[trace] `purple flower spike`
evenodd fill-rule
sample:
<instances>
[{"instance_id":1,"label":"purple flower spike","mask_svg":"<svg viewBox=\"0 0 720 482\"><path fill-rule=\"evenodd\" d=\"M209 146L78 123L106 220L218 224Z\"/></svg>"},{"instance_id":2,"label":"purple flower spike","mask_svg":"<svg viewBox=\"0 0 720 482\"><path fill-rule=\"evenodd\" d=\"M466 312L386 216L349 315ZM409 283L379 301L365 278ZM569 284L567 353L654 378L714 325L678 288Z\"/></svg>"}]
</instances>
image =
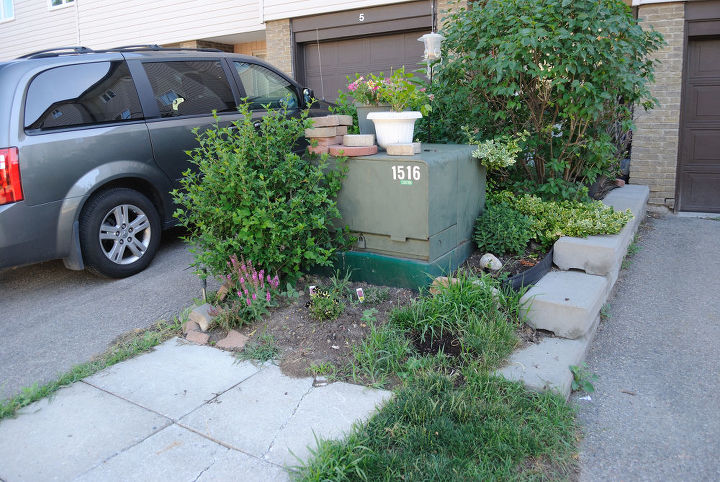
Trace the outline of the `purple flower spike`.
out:
<instances>
[{"instance_id":1,"label":"purple flower spike","mask_svg":"<svg viewBox=\"0 0 720 482\"><path fill-rule=\"evenodd\" d=\"M251 302L249 298L246 298L246 302L248 306L251 306Z\"/></svg>"},{"instance_id":2,"label":"purple flower spike","mask_svg":"<svg viewBox=\"0 0 720 482\"><path fill-rule=\"evenodd\" d=\"M256 293L253 293L252 296L253 301L257 299Z\"/></svg>"},{"instance_id":3,"label":"purple flower spike","mask_svg":"<svg viewBox=\"0 0 720 482\"><path fill-rule=\"evenodd\" d=\"M268 283L272 283L272 279L270 275L267 275L267 281Z\"/></svg>"},{"instance_id":4,"label":"purple flower spike","mask_svg":"<svg viewBox=\"0 0 720 482\"><path fill-rule=\"evenodd\" d=\"M238 297L240 298L242 297L242 293L239 289L237 292Z\"/></svg>"},{"instance_id":5,"label":"purple flower spike","mask_svg":"<svg viewBox=\"0 0 720 482\"><path fill-rule=\"evenodd\" d=\"M271 300L271 296L269 290L266 295L266 300L269 302Z\"/></svg>"}]
</instances>

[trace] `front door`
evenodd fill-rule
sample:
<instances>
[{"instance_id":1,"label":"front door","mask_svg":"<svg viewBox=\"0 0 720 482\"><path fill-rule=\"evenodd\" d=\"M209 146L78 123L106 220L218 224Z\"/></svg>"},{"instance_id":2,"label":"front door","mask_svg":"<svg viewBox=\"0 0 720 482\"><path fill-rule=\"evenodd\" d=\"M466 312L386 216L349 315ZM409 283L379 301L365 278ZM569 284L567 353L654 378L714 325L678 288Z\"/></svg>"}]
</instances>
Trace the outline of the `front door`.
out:
<instances>
[{"instance_id":1,"label":"front door","mask_svg":"<svg viewBox=\"0 0 720 482\"><path fill-rule=\"evenodd\" d=\"M720 38L710 38L694 39L690 38L688 45L688 54L683 103L683 122L681 132L681 148L679 162L678 184L679 210L684 211L707 212L720 213Z\"/></svg>"}]
</instances>

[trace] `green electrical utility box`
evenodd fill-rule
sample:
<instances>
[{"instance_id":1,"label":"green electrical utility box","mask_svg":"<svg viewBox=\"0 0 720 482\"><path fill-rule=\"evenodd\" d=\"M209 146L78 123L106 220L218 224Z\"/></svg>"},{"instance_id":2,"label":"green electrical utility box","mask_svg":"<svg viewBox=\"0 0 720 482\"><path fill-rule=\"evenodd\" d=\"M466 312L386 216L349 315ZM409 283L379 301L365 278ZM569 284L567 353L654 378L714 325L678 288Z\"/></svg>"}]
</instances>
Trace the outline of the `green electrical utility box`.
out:
<instances>
[{"instance_id":1,"label":"green electrical utility box","mask_svg":"<svg viewBox=\"0 0 720 482\"><path fill-rule=\"evenodd\" d=\"M423 145L422 152L413 156L390 156L383 152L372 156L350 158L348 162L349 171L337 200L343 222L358 239L351 252L343 253L341 265L354 270L353 278L370 282L415 288L428 284L432 277L459 266L472 251L472 237L474 222L483 209L485 201L485 169L478 160L470 156L475 147L467 145Z\"/></svg>"}]
</instances>

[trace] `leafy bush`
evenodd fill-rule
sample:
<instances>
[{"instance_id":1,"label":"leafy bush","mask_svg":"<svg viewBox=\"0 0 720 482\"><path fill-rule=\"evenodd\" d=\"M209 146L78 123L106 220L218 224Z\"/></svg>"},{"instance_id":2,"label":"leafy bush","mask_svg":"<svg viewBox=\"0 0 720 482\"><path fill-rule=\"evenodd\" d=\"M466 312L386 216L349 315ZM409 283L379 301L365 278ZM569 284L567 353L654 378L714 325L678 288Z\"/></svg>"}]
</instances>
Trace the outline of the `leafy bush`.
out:
<instances>
[{"instance_id":1,"label":"leafy bush","mask_svg":"<svg viewBox=\"0 0 720 482\"><path fill-rule=\"evenodd\" d=\"M540 193L546 196L575 196L570 184L591 182L610 169L618 154L607 129L620 119L628 129L630 122L630 105L636 104L647 109L655 104L647 86L653 79L654 62L648 56L662 45L662 35L652 30L646 31L639 26L628 7L617 0L488 0L473 4L450 15L444 25L443 61L437 64L433 85L436 99L433 114L431 135L437 140L464 141L458 126L468 125L472 131L477 130L484 140L527 130L529 135L523 146L524 153L513 170L514 181L529 179L535 185L547 185Z\"/></svg>"},{"instance_id":2,"label":"leafy bush","mask_svg":"<svg viewBox=\"0 0 720 482\"><path fill-rule=\"evenodd\" d=\"M293 279L313 265L328 265L338 243L343 242L343 233L333 230L333 222L341 217L335 202L346 170L344 159L337 158L335 169L329 167L326 155L315 161L290 151L311 123L306 110L298 117L291 117L286 107L276 110L269 109L257 128L247 105L242 105L238 108L242 118L226 128L218 125L196 134L200 147L189 152L192 162L198 169L184 171L180 189L172 192L178 207L174 215L189 232L186 238L195 257L194 265L199 271L205 267L212 275L222 275L226 268L226 262L231 255L239 254L252 259L272 272Z\"/></svg>"},{"instance_id":3,"label":"leafy bush","mask_svg":"<svg viewBox=\"0 0 720 482\"><path fill-rule=\"evenodd\" d=\"M549 249L556 240L563 236L586 237L591 235L616 234L620 232L628 221L634 215L628 210L623 212L617 211L599 201L586 202L570 201L544 201L538 197L527 194L516 196L506 190L493 195L491 202L512 206L516 210L532 219L532 226L533 238L544 247Z\"/></svg>"},{"instance_id":4,"label":"leafy bush","mask_svg":"<svg viewBox=\"0 0 720 482\"><path fill-rule=\"evenodd\" d=\"M504 204L491 204L481 216L476 220L474 239L479 249L492 252L497 255L502 255L511 253L519 255L525 251L529 242L533 237L533 219Z\"/></svg>"}]
</instances>

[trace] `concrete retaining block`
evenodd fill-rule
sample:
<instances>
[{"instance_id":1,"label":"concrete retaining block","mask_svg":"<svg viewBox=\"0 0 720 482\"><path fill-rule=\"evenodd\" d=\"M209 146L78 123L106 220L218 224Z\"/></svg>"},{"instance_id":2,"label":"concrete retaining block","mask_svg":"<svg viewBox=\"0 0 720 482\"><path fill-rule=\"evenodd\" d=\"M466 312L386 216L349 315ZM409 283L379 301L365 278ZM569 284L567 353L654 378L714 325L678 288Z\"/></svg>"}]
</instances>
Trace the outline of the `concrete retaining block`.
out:
<instances>
[{"instance_id":1,"label":"concrete retaining block","mask_svg":"<svg viewBox=\"0 0 720 482\"><path fill-rule=\"evenodd\" d=\"M578 365L584 361L589 346L596 332L601 317L597 316L589 331L583 337L572 340L560 338L545 338L537 344L533 344L513 353L504 367L495 373L511 381L522 381L527 388L536 391L543 391L552 390L563 396L567 400L571 392L571 387L573 376L569 368L570 365Z\"/></svg>"},{"instance_id":2,"label":"concrete retaining block","mask_svg":"<svg viewBox=\"0 0 720 482\"><path fill-rule=\"evenodd\" d=\"M617 210L623 210L630 209L633 215L621 232L615 235L590 236L586 238L562 237L555 243L553 261L556 266L562 270L579 269L591 274L611 277L611 287L617 278L617 272L638 227L645 215L646 203L649 196L649 190L647 186L627 185L625 187L613 190L606 197L603 202Z\"/></svg>"},{"instance_id":3,"label":"concrete retaining block","mask_svg":"<svg viewBox=\"0 0 720 482\"><path fill-rule=\"evenodd\" d=\"M547 274L521 298L521 302L525 304L524 311L526 318L526 323L533 328L551 331L557 336L572 339L580 338L588 333L601 308L605 301L608 293L608 279L602 276L591 275L574 271L555 271Z\"/></svg>"}]
</instances>

